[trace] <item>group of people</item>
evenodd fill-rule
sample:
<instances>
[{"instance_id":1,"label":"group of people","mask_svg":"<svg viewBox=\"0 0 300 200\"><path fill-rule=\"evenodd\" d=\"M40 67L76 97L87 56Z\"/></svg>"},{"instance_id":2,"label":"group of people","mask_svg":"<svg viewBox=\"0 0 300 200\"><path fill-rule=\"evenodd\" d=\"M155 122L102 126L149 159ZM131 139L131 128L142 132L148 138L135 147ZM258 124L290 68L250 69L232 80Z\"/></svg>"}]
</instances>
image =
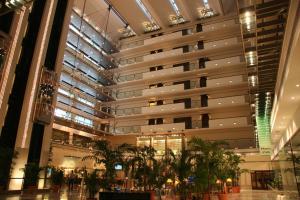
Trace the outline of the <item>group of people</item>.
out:
<instances>
[{"instance_id":1,"label":"group of people","mask_svg":"<svg viewBox=\"0 0 300 200\"><path fill-rule=\"evenodd\" d=\"M80 177L76 174L75 174L73 170L67 175L66 179L67 177L68 188L71 192L71 190L76 190L76 188L80 183L81 185L82 179L83 178L78 178Z\"/></svg>"}]
</instances>

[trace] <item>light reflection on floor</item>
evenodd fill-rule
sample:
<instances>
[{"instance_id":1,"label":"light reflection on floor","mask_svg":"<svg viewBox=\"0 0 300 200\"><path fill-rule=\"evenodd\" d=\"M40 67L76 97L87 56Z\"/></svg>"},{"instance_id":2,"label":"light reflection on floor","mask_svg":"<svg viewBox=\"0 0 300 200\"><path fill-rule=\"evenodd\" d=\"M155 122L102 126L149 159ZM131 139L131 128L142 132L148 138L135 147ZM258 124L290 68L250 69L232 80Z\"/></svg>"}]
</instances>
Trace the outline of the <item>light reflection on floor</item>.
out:
<instances>
[{"instance_id":1,"label":"light reflection on floor","mask_svg":"<svg viewBox=\"0 0 300 200\"><path fill-rule=\"evenodd\" d=\"M85 200L85 193L83 192L76 191L70 192L66 191L62 191L60 194L56 193L39 194L33 195L35 194L13 195L0 195L0 200ZM297 200L299 199L296 194L297 193L291 194L287 194L284 196L280 196L281 192L271 191L254 191L249 190L245 191L240 192L242 193L236 194L228 194L228 199L231 200ZM174 199L163 196L162 200L174 200ZM213 195L211 200L215 200L219 199L215 196L214 197Z\"/></svg>"}]
</instances>

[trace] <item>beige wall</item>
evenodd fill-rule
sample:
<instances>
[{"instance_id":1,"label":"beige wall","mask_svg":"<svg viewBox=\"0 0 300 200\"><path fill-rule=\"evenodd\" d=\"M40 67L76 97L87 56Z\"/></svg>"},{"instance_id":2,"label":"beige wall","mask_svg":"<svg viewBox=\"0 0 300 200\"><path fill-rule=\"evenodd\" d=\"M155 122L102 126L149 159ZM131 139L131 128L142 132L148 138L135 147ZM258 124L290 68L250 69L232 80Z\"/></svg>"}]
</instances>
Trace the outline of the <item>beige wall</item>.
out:
<instances>
[{"instance_id":1,"label":"beige wall","mask_svg":"<svg viewBox=\"0 0 300 200\"><path fill-rule=\"evenodd\" d=\"M82 161L83 157L84 157L90 154L90 150L86 148L73 147L71 146L65 145L53 144L52 149L52 160L51 165L67 169L83 168L84 167L88 169L93 169L94 167L94 161L90 160L88 160Z\"/></svg>"},{"instance_id":2,"label":"beige wall","mask_svg":"<svg viewBox=\"0 0 300 200\"><path fill-rule=\"evenodd\" d=\"M241 162L240 167L241 169L245 169L249 170L249 172L244 172L246 173L241 174L240 180L240 184L242 189L252 189L251 180L251 175L250 171L251 171L260 170L272 170L272 168L270 156L263 156L256 154L257 155L252 155L242 156L242 160L243 159L246 161L242 163Z\"/></svg>"}]
</instances>

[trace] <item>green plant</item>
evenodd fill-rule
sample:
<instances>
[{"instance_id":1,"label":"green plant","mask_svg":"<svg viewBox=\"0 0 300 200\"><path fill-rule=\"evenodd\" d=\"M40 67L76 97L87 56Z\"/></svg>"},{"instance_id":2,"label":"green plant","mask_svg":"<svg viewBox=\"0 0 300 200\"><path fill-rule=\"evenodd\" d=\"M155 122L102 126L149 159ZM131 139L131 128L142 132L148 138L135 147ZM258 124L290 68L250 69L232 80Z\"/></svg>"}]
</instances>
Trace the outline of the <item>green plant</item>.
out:
<instances>
[{"instance_id":1,"label":"green plant","mask_svg":"<svg viewBox=\"0 0 300 200\"><path fill-rule=\"evenodd\" d=\"M200 192L210 193L211 191L212 185L215 184L217 178L218 170L223 158L223 147L229 145L224 141L216 141L212 142L208 141L205 141L199 138L194 137L189 141L189 145L190 149L193 153L192 157L195 162L194 165L196 165L194 169L196 184L200 185Z\"/></svg>"},{"instance_id":2,"label":"green plant","mask_svg":"<svg viewBox=\"0 0 300 200\"><path fill-rule=\"evenodd\" d=\"M159 199L161 200L161 191L163 187L164 183L165 185L167 181L170 177L171 179L171 175L172 174L168 173L168 165L167 161L163 156L163 158L154 162L153 163L151 171L149 171L149 176L148 174L149 179L148 180L150 187L151 187L158 190L159 195Z\"/></svg>"},{"instance_id":3,"label":"green plant","mask_svg":"<svg viewBox=\"0 0 300 200\"><path fill-rule=\"evenodd\" d=\"M146 188L151 189L151 186L149 180L149 172L152 171L152 167L154 162L156 162L155 155L156 151L153 147L149 146L146 146L142 147L136 147L135 153L131 160L130 161L132 169L131 168L132 174L132 175L137 181L138 186L143 186L145 192L148 189Z\"/></svg>"},{"instance_id":4,"label":"green plant","mask_svg":"<svg viewBox=\"0 0 300 200\"><path fill-rule=\"evenodd\" d=\"M99 140L94 142L94 150L92 154L93 155L86 156L82 159L85 160L90 159L94 160L97 164L103 164L105 168L105 170L103 176L103 184L100 186L104 189L110 189L114 183L115 181L116 170L115 169L115 164L119 163L121 160L121 155L118 149L113 149L108 141L104 140Z\"/></svg>"},{"instance_id":5,"label":"green plant","mask_svg":"<svg viewBox=\"0 0 300 200\"><path fill-rule=\"evenodd\" d=\"M227 156L229 168L229 177L232 178L232 185L235 186L239 186L239 180L240 174L247 171L248 170L242 169L239 167L240 163L244 162L244 160L240 158L242 157L238 155L237 155L233 152L227 151Z\"/></svg>"},{"instance_id":6,"label":"green plant","mask_svg":"<svg viewBox=\"0 0 300 200\"><path fill-rule=\"evenodd\" d=\"M25 166L24 170L23 168L24 174L24 185L25 187L32 186L36 186L37 182L39 178L39 175L40 171L44 168L38 167L40 166L36 163L27 163Z\"/></svg>"},{"instance_id":7,"label":"green plant","mask_svg":"<svg viewBox=\"0 0 300 200\"><path fill-rule=\"evenodd\" d=\"M187 198L188 188L187 182L188 178L191 174L192 163L191 162L191 156L190 151L184 149L180 152L176 154L171 150L169 148L166 152L166 157L169 167L169 171L172 175L173 180L178 180L179 184L178 182L177 188L180 195L180 200L185 199Z\"/></svg>"},{"instance_id":8,"label":"green plant","mask_svg":"<svg viewBox=\"0 0 300 200\"><path fill-rule=\"evenodd\" d=\"M96 193L99 191L100 187L100 180L98 175L98 171L96 170L95 169L92 173L88 174L85 175L84 179L88 193L90 195L88 195L90 199L94 199Z\"/></svg>"},{"instance_id":9,"label":"green plant","mask_svg":"<svg viewBox=\"0 0 300 200\"><path fill-rule=\"evenodd\" d=\"M62 186L61 185L63 184L64 180L64 171L58 168L52 167L51 168L51 175L50 177L52 185Z\"/></svg>"}]
</instances>

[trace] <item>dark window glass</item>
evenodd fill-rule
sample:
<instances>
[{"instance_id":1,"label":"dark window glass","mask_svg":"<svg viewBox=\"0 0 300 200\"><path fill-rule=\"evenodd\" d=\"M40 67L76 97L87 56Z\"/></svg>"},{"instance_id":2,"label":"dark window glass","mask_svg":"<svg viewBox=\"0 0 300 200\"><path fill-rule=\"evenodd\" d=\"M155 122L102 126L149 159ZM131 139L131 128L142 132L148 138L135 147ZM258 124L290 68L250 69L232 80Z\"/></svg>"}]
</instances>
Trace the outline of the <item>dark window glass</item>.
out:
<instances>
[{"instance_id":1,"label":"dark window glass","mask_svg":"<svg viewBox=\"0 0 300 200\"><path fill-rule=\"evenodd\" d=\"M149 119L148 121L148 125L155 125L155 119Z\"/></svg>"},{"instance_id":2,"label":"dark window glass","mask_svg":"<svg viewBox=\"0 0 300 200\"><path fill-rule=\"evenodd\" d=\"M202 128L209 128L209 115L207 114L203 114L202 117Z\"/></svg>"}]
</instances>

